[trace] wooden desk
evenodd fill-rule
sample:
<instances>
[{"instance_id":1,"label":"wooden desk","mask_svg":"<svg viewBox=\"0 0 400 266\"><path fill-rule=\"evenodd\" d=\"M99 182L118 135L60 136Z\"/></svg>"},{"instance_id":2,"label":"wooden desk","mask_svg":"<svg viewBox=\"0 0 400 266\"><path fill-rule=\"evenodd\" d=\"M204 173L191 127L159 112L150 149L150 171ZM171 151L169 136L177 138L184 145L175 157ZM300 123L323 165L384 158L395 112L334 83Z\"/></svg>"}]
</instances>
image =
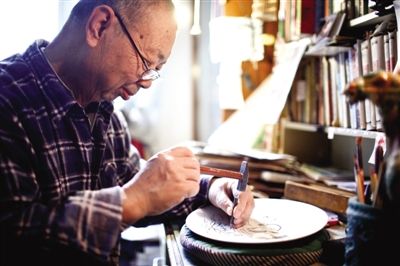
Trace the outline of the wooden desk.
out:
<instances>
[{"instance_id":1,"label":"wooden desk","mask_svg":"<svg viewBox=\"0 0 400 266\"><path fill-rule=\"evenodd\" d=\"M345 216L348 204L348 200L352 197L356 196L356 194L351 192L342 190L336 188L325 186L327 185L312 183L314 184L307 184L296 182L290 181L286 181L285 185L284 194L284 198L300 201L314 205L320 208L334 212Z\"/></svg>"},{"instance_id":2,"label":"wooden desk","mask_svg":"<svg viewBox=\"0 0 400 266\"><path fill-rule=\"evenodd\" d=\"M166 238L166 261L167 265L172 266L210 266L203 262L202 262L195 258L191 256L185 251L180 243L180 226L168 224L165 224Z\"/></svg>"}]
</instances>

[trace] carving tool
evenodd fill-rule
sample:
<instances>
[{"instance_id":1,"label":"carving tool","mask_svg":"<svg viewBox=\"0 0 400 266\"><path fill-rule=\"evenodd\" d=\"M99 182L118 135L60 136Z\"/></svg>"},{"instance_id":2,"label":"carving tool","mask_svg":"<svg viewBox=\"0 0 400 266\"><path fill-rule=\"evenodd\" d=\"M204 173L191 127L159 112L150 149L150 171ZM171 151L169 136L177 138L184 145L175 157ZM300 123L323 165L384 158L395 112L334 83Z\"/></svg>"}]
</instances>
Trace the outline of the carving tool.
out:
<instances>
[{"instance_id":1,"label":"carving tool","mask_svg":"<svg viewBox=\"0 0 400 266\"><path fill-rule=\"evenodd\" d=\"M381 148L377 149L377 151L379 158L379 162L377 161L375 162L375 166L378 172L377 173L377 182L374 195L373 206L376 208L382 208L383 206L384 193L385 183L384 177L386 169L386 163L384 160L383 152L383 148L381 146L377 146Z\"/></svg>"},{"instance_id":2,"label":"carving tool","mask_svg":"<svg viewBox=\"0 0 400 266\"><path fill-rule=\"evenodd\" d=\"M362 150L361 146L362 138L360 137L356 137L356 150L354 158L354 160L355 170L354 168L356 181L358 199L360 203L365 203L364 186L364 172L363 167Z\"/></svg>"},{"instance_id":3,"label":"carving tool","mask_svg":"<svg viewBox=\"0 0 400 266\"><path fill-rule=\"evenodd\" d=\"M222 169L214 168L206 166L200 166L200 173L203 174L207 174L219 177L228 177L236 179L240 179L242 178L242 174L241 172L233 171Z\"/></svg>"},{"instance_id":4,"label":"carving tool","mask_svg":"<svg viewBox=\"0 0 400 266\"><path fill-rule=\"evenodd\" d=\"M384 159L383 154L383 149L381 145L378 145L375 150L375 160L374 171L371 175L371 182L372 196L372 200L375 202L377 198L379 180L380 178L382 164Z\"/></svg>"},{"instance_id":5,"label":"carving tool","mask_svg":"<svg viewBox=\"0 0 400 266\"><path fill-rule=\"evenodd\" d=\"M240 173L242 174L242 178L239 179L237 187L237 190L242 192L245 191L247 186L249 174L248 163L247 161L242 161L240 169ZM234 199L232 211L232 215L230 219L230 224L232 228L233 225L234 218L233 214L233 211L236 206L237 206L239 197L238 195L234 195Z\"/></svg>"}]
</instances>

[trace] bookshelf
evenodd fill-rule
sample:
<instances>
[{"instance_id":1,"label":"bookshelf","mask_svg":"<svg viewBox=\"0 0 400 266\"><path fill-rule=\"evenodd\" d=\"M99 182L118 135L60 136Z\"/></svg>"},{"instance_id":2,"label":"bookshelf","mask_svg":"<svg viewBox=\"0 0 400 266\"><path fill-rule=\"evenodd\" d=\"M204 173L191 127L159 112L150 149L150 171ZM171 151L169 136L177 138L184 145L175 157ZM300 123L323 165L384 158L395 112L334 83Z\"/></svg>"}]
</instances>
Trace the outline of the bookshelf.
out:
<instances>
[{"instance_id":1,"label":"bookshelf","mask_svg":"<svg viewBox=\"0 0 400 266\"><path fill-rule=\"evenodd\" d=\"M358 30L362 30L366 28L367 27L372 27L390 18L394 18L395 17L394 13L387 14L382 16L379 16L378 12L374 11L362 16L353 19L349 21L349 26L354 29Z\"/></svg>"},{"instance_id":2,"label":"bookshelf","mask_svg":"<svg viewBox=\"0 0 400 266\"><path fill-rule=\"evenodd\" d=\"M374 148L375 139L383 135L383 132L376 132L333 127L325 127L318 125L284 121L282 124L282 142L281 147L284 152L296 156L302 162L315 165L324 166L332 166L341 169L352 170L354 165L353 162L353 153L355 150L355 138L361 136L363 139L362 143L363 153L363 164L366 166ZM368 173L369 169L365 169Z\"/></svg>"},{"instance_id":3,"label":"bookshelf","mask_svg":"<svg viewBox=\"0 0 400 266\"><path fill-rule=\"evenodd\" d=\"M369 160L373 152L376 141L385 136L379 123L379 115L375 106L368 102L363 102L352 107L348 104L343 93L346 84L355 78L381 69L392 72L397 61L397 26L389 23L396 20L392 6L385 7L384 12L365 7L361 8L365 12L350 12L349 3L354 8L358 8L359 1L348 0L344 1L337 0L337 7L324 7L322 12L325 18L332 18L332 14L336 12L346 13L346 17L341 24L341 28L335 29L336 35L322 36L317 36L317 40L306 52L301 63L290 93L288 99L281 123L281 151L295 156L302 162L324 166L331 166L342 169L352 170L354 166L353 160L356 138L361 137L363 153L364 170L368 176L371 166ZM330 1L323 1L326 5ZM386 29L382 27L385 22Z\"/></svg>"},{"instance_id":4,"label":"bookshelf","mask_svg":"<svg viewBox=\"0 0 400 266\"><path fill-rule=\"evenodd\" d=\"M334 138L332 137L337 136L342 136L355 137L360 136L364 138L373 139L380 138L385 133L376 131L371 131L355 129L339 127L325 127L320 125L314 124L308 124L296 122L288 121L284 121L284 127L288 129L299 130L311 132L320 132L322 131L327 134L328 139Z\"/></svg>"}]
</instances>

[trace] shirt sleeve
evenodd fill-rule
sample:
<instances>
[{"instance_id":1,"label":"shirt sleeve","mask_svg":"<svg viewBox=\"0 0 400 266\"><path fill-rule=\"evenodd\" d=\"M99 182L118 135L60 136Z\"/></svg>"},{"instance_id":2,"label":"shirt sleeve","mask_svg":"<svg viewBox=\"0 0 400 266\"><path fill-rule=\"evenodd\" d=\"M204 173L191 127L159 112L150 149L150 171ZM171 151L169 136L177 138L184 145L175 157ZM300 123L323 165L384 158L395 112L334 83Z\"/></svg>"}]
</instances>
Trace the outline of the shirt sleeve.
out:
<instances>
[{"instance_id":1,"label":"shirt sleeve","mask_svg":"<svg viewBox=\"0 0 400 266\"><path fill-rule=\"evenodd\" d=\"M141 226L145 226L153 224L168 222L175 222L179 223L183 221L187 216L189 214L194 210L208 203L208 192L210 184L211 176L206 175L201 177L200 184L200 189L198 194L193 197L188 198L170 210L160 215L146 217L135 223L134 226L140 227Z\"/></svg>"},{"instance_id":2,"label":"shirt sleeve","mask_svg":"<svg viewBox=\"0 0 400 266\"><path fill-rule=\"evenodd\" d=\"M33 144L28 139L21 122L18 117L8 105L4 99L0 99L0 158L0 224L3 241L29 241L34 245L41 245L45 243L56 243L89 253L101 258L107 259L114 250L118 243L121 230L122 209L121 208L122 192L120 186L94 191L80 191L73 194L69 194L62 198L45 196L44 190L52 190L46 186L46 180L39 178L41 170Z\"/></svg>"},{"instance_id":3,"label":"shirt sleeve","mask_svg":"<svg viewBox=\"0 0 400 266\"><path fill-rule=\"evenodd\" d=\"M111 124L113 132L120 132L120 134L114 134L120 136L121 145L114 145L114 162L117 166L118 170L117 179L117 183L121 186L126 183L142 168L145 163L145 159L142 159L137 148L133 145L131 141L131 137L128 125L124 115L121 111L115 111L111 118ZM116 140L113 141L116 142Z\"/></svg>"}]
</instances>

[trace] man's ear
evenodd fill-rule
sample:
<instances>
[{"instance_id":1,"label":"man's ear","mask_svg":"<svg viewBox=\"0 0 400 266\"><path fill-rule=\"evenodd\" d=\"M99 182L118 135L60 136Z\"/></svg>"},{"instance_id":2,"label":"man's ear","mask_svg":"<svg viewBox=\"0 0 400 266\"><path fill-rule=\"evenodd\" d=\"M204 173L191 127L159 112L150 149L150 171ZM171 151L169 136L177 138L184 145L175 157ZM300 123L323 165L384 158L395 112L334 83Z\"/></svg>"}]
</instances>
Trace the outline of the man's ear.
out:
<instances>
[{"instance_id":1,"label":"man's ear","mask_svg":"<svg viewBox=\"0 0 400 266\"><path fill-rule=\"evenodd\" d=\"M111 26L111 19L114 13L111 7L105 5L101 5L94 8L86 23L86 39L89 46L94 47L97 45L105 31Z\"/></svg>"}]
</instances>

